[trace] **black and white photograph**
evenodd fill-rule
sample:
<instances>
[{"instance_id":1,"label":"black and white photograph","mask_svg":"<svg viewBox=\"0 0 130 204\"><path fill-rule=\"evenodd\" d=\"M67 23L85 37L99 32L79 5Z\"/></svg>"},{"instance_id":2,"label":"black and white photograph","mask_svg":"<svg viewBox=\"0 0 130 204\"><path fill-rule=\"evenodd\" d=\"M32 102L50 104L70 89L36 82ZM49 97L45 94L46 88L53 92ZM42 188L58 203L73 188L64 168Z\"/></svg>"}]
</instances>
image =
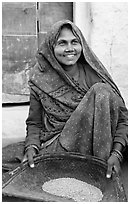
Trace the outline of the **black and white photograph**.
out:
<instances>
[{"instance_id":1,"label":"black and white photograph","mask_svg":"<svg viewBox=\"0 0 130 204\"><path fill-rule=\"evenodd\" d=\"M2 202L121 202L128 202L128 1L123 1L103 2L81 1L68 2L62 1L53 2L48 1L8 2L4 1L1 3L2 11L2 129Z\"/></svg>"}]
</instances>

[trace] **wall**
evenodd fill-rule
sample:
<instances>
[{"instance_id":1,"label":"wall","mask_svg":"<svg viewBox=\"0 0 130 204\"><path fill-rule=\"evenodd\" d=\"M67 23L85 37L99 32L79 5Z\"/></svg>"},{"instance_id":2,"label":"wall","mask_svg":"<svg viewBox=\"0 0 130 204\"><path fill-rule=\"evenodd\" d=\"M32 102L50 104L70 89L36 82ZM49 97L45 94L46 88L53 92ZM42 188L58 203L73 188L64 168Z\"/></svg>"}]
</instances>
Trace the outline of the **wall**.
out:
<instances>
[{"instance_id":1,"label":"wall","mask_svg":"<svg viewBox=\"0 0 130 204\"><path fill-rule=\"evenodd\" d=\"M25 102L29 101L29 91L28 84L29 72L36 62L35 56L38 48L42 41L45 35L48 30L53 24L59 20L67 18L72 20L72 2L45 2L47 3L39 2L3 2L2 5L2 49L3 47L2 54L2 91L3 95L2 100L3 103L18 103Z\"/></svg>"},{"instance_id":2,"label":"wall","mask_svg":"<svg viewBox=\"0 0 130 204\"><path fill-rule=\"evenodd\" d=\"M17 3L7 2L3 2L2 5L2 49L3 47L2 54L2 94L3 92L2 102L5 103L24 102L29 100L28 93L29 95L27 80L28 82L28 72L33 65L34 67L35 61L34 57L37 49L37 43L36 20L36 2L31 3L21 2Z\"/></svg>"},{"instance_id":3,"label":"wall","mask_svg":"<svg viewBox=\"0 0 130 204\"><path fill-rule=\"evenodd\" d=\"M89 44L95 53L110 73L114 80L118 86L124 98L127 106L128 104L128 7L127 2L95 2L87 3L85 2L81 3L75 3L75 19L76 24L80 27L84 34Z\"/></svg>"}]
</instances>

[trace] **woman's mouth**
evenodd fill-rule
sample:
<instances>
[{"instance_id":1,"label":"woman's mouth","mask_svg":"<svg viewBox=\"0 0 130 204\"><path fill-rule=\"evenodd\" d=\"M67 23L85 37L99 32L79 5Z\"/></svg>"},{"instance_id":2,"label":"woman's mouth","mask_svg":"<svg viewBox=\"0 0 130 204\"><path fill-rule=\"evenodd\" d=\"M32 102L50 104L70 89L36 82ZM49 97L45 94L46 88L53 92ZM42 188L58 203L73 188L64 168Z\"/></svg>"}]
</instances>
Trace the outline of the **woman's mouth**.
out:
<instances>
[{"instance_id":1,"label":"woman's mouth","mask_svg":"<svg viewBox=\"0 0 130 204\"><path fill-rule=\"evenodd\" d=\"M76 56L74 55L76 54L65 54L64 56L70 59Z\"/></svg>"}]
</instances>

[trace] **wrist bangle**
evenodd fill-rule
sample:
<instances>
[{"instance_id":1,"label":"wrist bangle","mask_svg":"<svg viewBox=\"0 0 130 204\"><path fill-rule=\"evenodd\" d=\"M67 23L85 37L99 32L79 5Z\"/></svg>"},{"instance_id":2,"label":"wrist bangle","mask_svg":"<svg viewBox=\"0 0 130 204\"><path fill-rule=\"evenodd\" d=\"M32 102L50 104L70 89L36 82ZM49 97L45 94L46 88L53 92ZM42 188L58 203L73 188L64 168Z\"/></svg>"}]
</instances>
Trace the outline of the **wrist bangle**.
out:
<instances>
[{"instance_id":1,"label":"wrist bangle","mask_svg":"<svg viewBox=\"0 0 130 204\"><path fill-rule=\"evenodd\" d=\"M25 150L25 152L29 149L33 147L33 148L37 150L37 152L39 152L39 148L35 145L32 144L32 145L27 146Z\"/></svg>"},{"instance_id":2,"label":"wrist bangle","mask_svg":"<svg viewBox=\"0 0 130 204\"><path fill-rule=\"evenodd\" d=\"M123 161L123 156L121 152L119 150L115 149L113 151L117 152L120 156Z\"/></svg>"},{"instance_id":3,"label":"wrist bangle","mask_svg":"<svg viewBox=\"0 0 130 204\"><path fill-rule=\"evenodd\" d=\"M112 155L116 156L119 160L121 163L122 161L122 156L121 158L120 154L118 154L114 149L111 154Z\"/></svg>"}]
</instances>

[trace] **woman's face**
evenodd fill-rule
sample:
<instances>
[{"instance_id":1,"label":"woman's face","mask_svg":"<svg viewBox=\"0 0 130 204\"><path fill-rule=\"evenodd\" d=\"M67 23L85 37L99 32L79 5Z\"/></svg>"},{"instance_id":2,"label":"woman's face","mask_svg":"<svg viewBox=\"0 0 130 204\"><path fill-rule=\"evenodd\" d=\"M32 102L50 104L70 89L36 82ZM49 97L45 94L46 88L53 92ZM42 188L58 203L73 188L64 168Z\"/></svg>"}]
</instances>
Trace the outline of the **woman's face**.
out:
<instances>
[{"instance_id":1,"label":"woman's face","mask_svg":"<svg viewBox=\"0 0 130 204\"><path fill-rule=\"evenodd\" d=\"M55 56L59 62L60 63L64 65L70 66L75 64L79 58L81 54L82 48L80 43L76 36L75 36L69 28L64 28L62 29L55 46L54 48L54 52Z\"/></svg>"}]
</instances>

